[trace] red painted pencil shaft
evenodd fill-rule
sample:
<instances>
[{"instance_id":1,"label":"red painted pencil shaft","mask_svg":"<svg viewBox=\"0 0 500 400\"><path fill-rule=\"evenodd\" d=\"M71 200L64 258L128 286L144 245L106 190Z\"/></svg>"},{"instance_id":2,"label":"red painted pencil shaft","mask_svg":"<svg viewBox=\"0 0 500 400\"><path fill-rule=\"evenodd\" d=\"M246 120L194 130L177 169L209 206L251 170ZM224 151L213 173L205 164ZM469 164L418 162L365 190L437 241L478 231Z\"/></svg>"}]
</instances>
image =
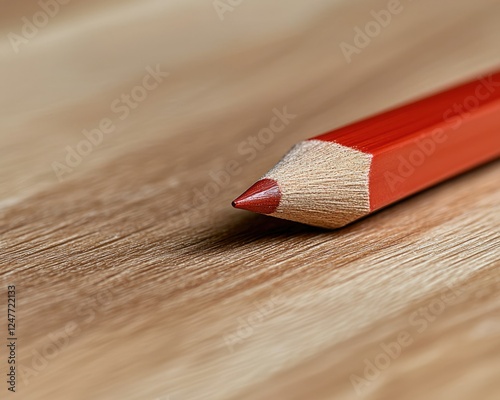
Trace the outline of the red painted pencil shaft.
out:
<instances>
[{"instance_id":1,"label":"red painted pencil shaft","mask_svg":"<svg viewBox=\"0 0 500 400\"><path fill-rule=\"evenodd\" d=\"M452 176L500 156L500 71L476 80L410 104L403 106L316 137L315 140L330 141L373 155L373 159L370 172L370 207L372 211L385 206Z\"/></svg>"}]
</instances>

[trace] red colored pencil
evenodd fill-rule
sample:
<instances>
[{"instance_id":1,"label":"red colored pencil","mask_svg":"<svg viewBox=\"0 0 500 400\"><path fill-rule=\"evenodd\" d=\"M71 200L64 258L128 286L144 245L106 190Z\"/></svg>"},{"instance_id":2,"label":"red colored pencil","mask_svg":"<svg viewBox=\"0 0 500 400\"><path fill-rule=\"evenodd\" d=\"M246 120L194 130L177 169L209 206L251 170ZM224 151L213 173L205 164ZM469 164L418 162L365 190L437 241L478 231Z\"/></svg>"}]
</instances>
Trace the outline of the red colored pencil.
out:
<instances>
[{"instance_id":1,"label":"red colored pencil","mask_svg":"<svg viewBox=\"0 0 500 400\"><path fill-rule=\"evenodd\" d=\"M500 156L500 71L489 75L429 97L380 114L299 143L269 172L232 203L234 207L326 228L337 228L444 180Z\"/></svg>"}]
</instances>

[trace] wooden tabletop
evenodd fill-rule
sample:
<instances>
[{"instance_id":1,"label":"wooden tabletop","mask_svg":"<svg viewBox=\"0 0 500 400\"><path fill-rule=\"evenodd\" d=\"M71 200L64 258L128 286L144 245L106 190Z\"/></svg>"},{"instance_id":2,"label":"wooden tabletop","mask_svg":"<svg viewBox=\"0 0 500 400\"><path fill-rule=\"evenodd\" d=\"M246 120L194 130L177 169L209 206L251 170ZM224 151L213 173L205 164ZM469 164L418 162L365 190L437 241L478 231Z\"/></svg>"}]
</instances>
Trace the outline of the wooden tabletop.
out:
<instances>
[{"instance_id":1,"label":"wooden tabletop","mask_svg":"<svg viewBox=\"0 0 500 400\"><path fill-rule=\"evenodd\" d=\"M401 202L345 228L327 231L231 209L230 201L268 170L294 143L393 106L487 73L500 65L500 3L496 0L338 1L120 0L1 2L0 213L1 299L0 398L8 398L8 296L15 297L16 398L28 400L143 400L246 399L495 400L499 398L498 362L500 355L500 215L499 162L493 162ZM283 122L282 129L258 136L275 115Z\"/></svg>"}]
</instances>

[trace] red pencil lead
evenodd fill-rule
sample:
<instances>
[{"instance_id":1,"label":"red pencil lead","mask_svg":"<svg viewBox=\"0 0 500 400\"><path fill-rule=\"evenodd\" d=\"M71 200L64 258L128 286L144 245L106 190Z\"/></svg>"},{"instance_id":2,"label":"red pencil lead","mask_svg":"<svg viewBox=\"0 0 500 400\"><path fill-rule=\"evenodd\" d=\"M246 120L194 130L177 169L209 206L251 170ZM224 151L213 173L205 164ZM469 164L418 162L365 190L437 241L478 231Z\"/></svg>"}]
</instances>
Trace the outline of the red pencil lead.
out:
<instances>
[{"instance_id":1,"label":"red pencil lead","mask_svg":"<svg viewBox=\"0 0 500 400\"><path fill-rule=\"evenodd\" d=\"M231 203L233 207L263 214L270 214L275 212L281 200L281 193L278 184L273 179L262 179L257 182Z\"/></svg>"}]
</instances>

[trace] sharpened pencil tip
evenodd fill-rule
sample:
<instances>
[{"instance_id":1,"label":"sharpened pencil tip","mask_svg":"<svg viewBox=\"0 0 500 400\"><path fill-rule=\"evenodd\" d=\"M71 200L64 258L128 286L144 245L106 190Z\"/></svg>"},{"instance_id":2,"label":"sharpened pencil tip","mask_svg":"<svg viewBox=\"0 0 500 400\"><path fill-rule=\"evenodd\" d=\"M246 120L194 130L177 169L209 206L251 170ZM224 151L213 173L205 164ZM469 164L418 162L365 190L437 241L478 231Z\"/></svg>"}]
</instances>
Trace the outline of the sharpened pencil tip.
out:
<instances>
[{"instance_id":1,"label":"sharpened pencil tip","mask_svg":"<svg viewBox=\"0 0 500 400\"><path fill-rule=\"evenodd\" d=\"M257 182L231 203L233 207L263 214L271 214L275 212L281 200L281 193L277 182L271 179L265 178Z\"/></svg>"}]
</instances>

